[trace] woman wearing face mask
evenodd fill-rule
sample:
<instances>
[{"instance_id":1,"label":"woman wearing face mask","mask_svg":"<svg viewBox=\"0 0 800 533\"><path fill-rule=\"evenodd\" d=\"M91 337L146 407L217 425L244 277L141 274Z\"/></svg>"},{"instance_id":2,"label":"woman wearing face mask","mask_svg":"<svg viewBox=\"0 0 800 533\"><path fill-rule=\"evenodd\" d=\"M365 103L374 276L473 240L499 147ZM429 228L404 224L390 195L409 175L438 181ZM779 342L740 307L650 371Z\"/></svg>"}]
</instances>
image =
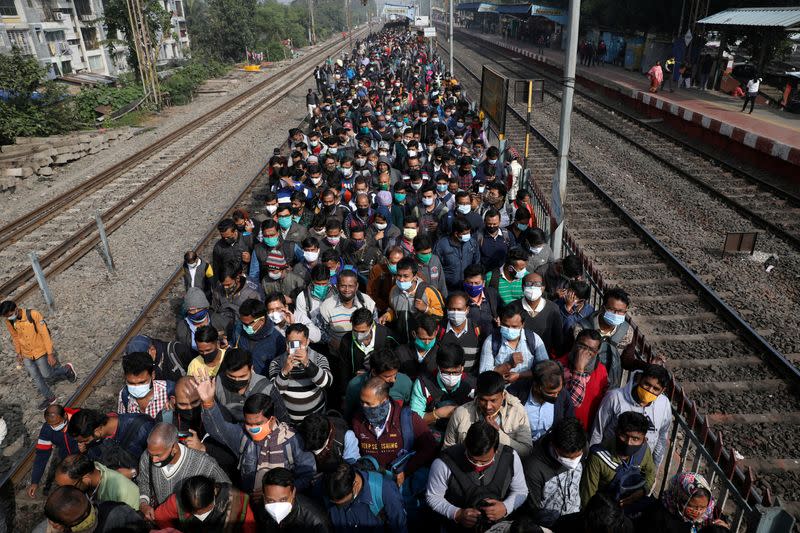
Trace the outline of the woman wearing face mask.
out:
<instances>
[{"instance_id":1,"label":"woman wearing face mask","mask_svg":"<svg viewBox=\"0 0 800 533\"><path fill-rule=\"evenodd\" d=\"M667 533L699 533L705 526L718 525L727 528L731 527L721 519L714 519L715 500L711 492L711 487L702 475L692 472L679 472L671 478L668 486L662 494L660 503L653 506L652 511L643 518L652 530Z\"/></svg>"},{"instance_id":2,"label":"woman wearing face mask","mask_svg":"<svg viewBox=\"0 0 800 533\"><path fill-rule=\"evenodd\" d=\"M257 532L257 524L252 510L249 505L249 496L228 483L216 483L209 477L198 475L185 480L177 494L173 494L155 510L155 521L157 526L162 529L173 527L184 533L207 533L215 531L237 531L252 533Z\"/></svg>"},{"instance_id":3,"label":"woman wearing face mask","mask_svg":"<svg viewBox=\"0 0 800 533\"><path fill-rule=\"evenodd\" d=\"M367 234L367 240L377 246L379 250L385 250L390 243L396 240L400 237L401 233L400 229L392 223L390 211L388 207L380 206L375 210L374 224L368 227Z\"/></svg>"},{"instance_id":4,"label":"woman wearing face mask","mask_svg":"<svg viewBox=\"0 0 800 533\"><path fill-rule=\"evenodd\" d=\"M294 484L294 476L290 471L284 468L279 467L268 471L264 477L262 486L264 498L264 504L259 508L257 517L262 531L290 531L294 533L326 533L331 530L327 513L312 500L304 495L298 494Z\"/></svg>"}]
</instances>

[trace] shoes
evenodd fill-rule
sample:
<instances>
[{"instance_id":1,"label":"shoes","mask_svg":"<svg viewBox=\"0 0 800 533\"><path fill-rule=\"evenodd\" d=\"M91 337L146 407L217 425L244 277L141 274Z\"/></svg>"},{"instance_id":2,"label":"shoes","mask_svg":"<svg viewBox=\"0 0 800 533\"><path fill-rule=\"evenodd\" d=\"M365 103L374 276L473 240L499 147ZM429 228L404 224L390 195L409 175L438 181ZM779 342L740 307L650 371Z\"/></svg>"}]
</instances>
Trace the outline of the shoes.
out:
<instances>
[{"instance_id":1,"label":"shoes","mask_svg":"<svg viewBox=\"0 0 800 533\"><path fill-rule=\"evenodd\" d=\"M56 402L57 399L54 395L53 397L48 399L44 399L38 406L39 411L40 410L44 410L49 406Z\"/></svg>"},{"instance_id":2,"label":"shoes","mask_svg":"<svg viewBox=\"0 0 800 533\"><path fill-rule=\"evenodd\" d=\"M77 374L74 369L74 367L72 363L67 363L63 366L67 369L68 375L67 373L67 378L70 383L75 383L77 380Z\"/></svg>"}]
</instances>

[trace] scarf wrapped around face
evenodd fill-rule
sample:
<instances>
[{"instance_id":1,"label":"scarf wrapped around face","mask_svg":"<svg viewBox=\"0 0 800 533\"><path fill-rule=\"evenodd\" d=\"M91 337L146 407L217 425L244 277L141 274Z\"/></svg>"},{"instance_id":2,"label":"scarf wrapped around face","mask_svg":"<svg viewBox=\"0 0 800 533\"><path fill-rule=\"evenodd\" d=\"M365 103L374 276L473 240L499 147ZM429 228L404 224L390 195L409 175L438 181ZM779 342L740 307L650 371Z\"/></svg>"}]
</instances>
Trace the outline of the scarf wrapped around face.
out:
<instances>
[{"instance_id":1,"label":"scarf wrapped around face","mask_svg":"<svg viewBox=\"0 0 800 533\"><path fill-rule=\"evenodd\" d=\"M691 472L684 472L677 474L671 478L669 485L662 496L663 503L666 509L672 514L680 517L687 522L691 521L685 514L686 506L699 489L704 489L711 493L711 489L708 483L702 475ZM707 507L699 517L693 523L705 525L712 523L715 504L714 498L710 497Z\"/></svg>"}]
</instances>

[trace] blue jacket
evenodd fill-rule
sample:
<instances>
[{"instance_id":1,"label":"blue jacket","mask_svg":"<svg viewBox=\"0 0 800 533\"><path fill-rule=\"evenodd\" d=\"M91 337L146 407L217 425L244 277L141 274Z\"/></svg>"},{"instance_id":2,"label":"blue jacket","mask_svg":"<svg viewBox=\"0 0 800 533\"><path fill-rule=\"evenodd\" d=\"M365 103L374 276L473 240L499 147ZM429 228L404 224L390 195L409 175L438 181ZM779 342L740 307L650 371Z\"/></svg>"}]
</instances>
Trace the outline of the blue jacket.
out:
<instances>
[{"instance_id":1,"label":"blue jacket","mask_svg":"<svg viewBox=\"0 0 800 533\"><path fill-rule=\"evenodd\" d=\"M41 427L38 439L35 447L36 449L34 463L31 476L31 484L37 484L40 482L53 448L57 450L58 458L62 459L68 455L78 453L78 445L76 440L68 434L66 425L63 430L57 431L52 428L49 424L45 423Z\"/></svg>"},{"instance_id":2,"label":"blue jacket","mask_svg":"<svg viewBox=\"0 0 800 533\"><path fill-rule=\"evenodd\" d=\"M462 290L462 285L464 269L471 264L476 264L480 263L480 252L475 237L468 242L455 244L449 235L438 240L432 251L441 261L444 271L447 286L449 290Z\"/></svg>"},{"instance_id":3,"label":"blue jacket","mask_svg":"<svg viewBox=\"0 0 800 533\"><path fill-rule=\"evenodd\" d=\"M147 439L155 424L155 420L147 415L139 413L108 415L118 417L118 426L115 434L106 438L98 445L90 446L87 451L87 455L93 460L100 460L109 447L118 446L130 454L137 461L131 465L121 465L127 467L138 468L138 460L147 448Z\"/></svg>"},{"instance_id":4,"label":"blue jacket","mask_svg":"<svg viewBox=\"0 0 800 533\"><path fill-rule=\"evenodd\" d=\"M400 492L395 482L390 478L384 476L382 493L383 505L383 514L385 514L385 521L380 517L375 515L370 507L372 496L366 472L357 471L363 480L362 489L352 502L345 506L330 506L329 513L333 529L336 533L344 533L354 531L359 531L367 533L382 533L387 530L396 533L407 533L406 514Z\"/></svg>"},{"instance_id":5,"label":"blue jacket","mask_svg":"<svg viewBox=\"0 0 800 533\"><path fill-rule=\"evenodd\" d=\"M238 457L243 486L246 492L252 492L255 483L261 444L249 438L242 425L231 423L226 421L217 403L210 409L202 408L202 422L207 433L213 438L227 447ZM298 435L294 435L285 441L283 446L285 457L292 457L292 464L284 465L294 473L295 486L299 492L303 492L310 486L316 470L316 460L313 454L304 450L301 439Z\"/></svg>"},{"instance_id":6,"label":"blue jacket","mask_svg":"<svg viewBox=\"0 0 800 533\"><path fill-rule=\"evenodd\" d=\"M269 365L272 360L286 351L286 344L284 335L277 330L269 318L265 316L265 324L251 336L244 332L242 322L236 320L230 340L231 346L247 350L252 354L253 368L254 372L267 377Z\"/></svg>"}]
</instances>

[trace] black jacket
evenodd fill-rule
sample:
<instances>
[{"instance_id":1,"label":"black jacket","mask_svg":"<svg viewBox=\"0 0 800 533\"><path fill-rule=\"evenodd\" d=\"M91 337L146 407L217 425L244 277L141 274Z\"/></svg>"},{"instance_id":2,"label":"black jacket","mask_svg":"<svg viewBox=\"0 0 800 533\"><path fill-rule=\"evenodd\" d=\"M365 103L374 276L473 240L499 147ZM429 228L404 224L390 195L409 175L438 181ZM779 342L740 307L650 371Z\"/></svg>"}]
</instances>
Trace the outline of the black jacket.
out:
<instances>
[{"instance_id":1,"label":"black jacket","mask_svg":"<svg viewBox=\"0 0 800 533\"><path fill-rule=\"evenodd\" d=\"M349 333L343 336L339 348L338 354L333 354L329 360L333 379L332 392L338 397L343 397L349 382L359 370L365 369L365 353L353 343L353 334ZM375 335L374 352L386 347L393 348L398 344L387 327L376 323L374 335Z\"/></svg>"},{"instance_id":2,"label":"black jacket","mask_svg":"<svg viewBox=\"0 0 800 533\"><path fill-rule=\"evenodd\" d=\"M331 529L327 513L310 499L298 493L289 515L279 524L267 513L263 505L253 506L254 513L262 531L290 531L294 533L328 533Z\"/></svg>"}]
</instances>

